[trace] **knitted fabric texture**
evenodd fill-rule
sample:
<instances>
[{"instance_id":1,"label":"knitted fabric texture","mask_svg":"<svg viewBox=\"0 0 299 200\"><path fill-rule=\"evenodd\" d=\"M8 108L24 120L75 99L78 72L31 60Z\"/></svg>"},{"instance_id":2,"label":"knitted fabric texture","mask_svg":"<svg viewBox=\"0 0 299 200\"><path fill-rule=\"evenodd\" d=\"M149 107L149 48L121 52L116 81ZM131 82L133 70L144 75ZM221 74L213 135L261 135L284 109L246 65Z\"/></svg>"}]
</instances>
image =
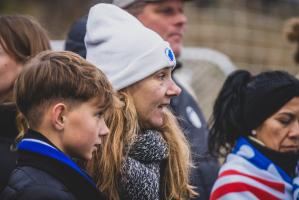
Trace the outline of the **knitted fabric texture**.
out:
<instances>
[{"instance_id":1,"label":"knitted fabric texture","mask_svg":"<svg viewBox=\"0 0 299 200\"><path fill-rule=\"evenodd\" d=\"M139 1L142 1L140 0L114 0L111 2L115 5L120 6L118 7L124 8L130 5ZM141 0L144 2L157 2L162 1L164 0Z\"/></svg>"},{"instance_id":2,"label":"knitted fabric texture","mask_svg":"<svg viewBox=\"0 0 299 200\"><path fill-rule=\"evenodd\" d=\"M114 5L108 4L97 4L90 9L87 22L87 30L85 38L85 42L87 51L86 59L104 72L112 84L115 90L119 90L135 83L149 76L162 69L169 67L174 68L176 64L175 56L169 45L169 43L163 40L158 34L142 25L141 22L127 12Z\"/></svg>"},{"instance_id":3,"label":"knitted fabric texture","mask_svg":"<svg viewBox=\"0 0 299 200\"><path fill-rule=\"evenodd\" d=\"M113 4L118 6L122 8L124 8L134 3L138 2L138 0L113 0L112 2ZM157 2L162 0L146 0L143 2Z\"/></svg>"},{"instance_id":4,"label":"knitted fabric texture","mask_svg":"<svg viewBox=\"0 0 299 200\"><path fill-rule=\"evenodd\" d=\"M161 167L162 163L168 156L168 147L165 141L159 132L151 130L148 130L143 133L139 134L136 139L129 152L129 156L125 159L122 167L121 182L120 186L121 188L121 193L120 195L121 199L140 200L160 200L160 179Z\"/></svg>"}]
</instances>

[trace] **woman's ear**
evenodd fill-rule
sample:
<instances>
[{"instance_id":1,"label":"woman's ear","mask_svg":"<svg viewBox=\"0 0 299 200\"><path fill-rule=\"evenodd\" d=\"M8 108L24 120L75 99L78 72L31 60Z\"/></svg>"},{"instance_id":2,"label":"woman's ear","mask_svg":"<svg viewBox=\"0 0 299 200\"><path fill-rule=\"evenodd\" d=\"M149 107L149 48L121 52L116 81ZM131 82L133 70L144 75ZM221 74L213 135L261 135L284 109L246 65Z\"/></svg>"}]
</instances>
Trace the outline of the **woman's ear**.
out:
<instances>
[{"instance_id":1,"label":"woman's ear","mask_svg":"<svg viewBox=\"0 0 299 200\"><path fill-rule=\"evenodd\" d=\"M63 103L57 103L52 107L51 116L51 121L54 128L60 131L64 129L65 125L65 119L66 121L65 115L67 110L67 106Z\"/></svg>"}]
</instances>

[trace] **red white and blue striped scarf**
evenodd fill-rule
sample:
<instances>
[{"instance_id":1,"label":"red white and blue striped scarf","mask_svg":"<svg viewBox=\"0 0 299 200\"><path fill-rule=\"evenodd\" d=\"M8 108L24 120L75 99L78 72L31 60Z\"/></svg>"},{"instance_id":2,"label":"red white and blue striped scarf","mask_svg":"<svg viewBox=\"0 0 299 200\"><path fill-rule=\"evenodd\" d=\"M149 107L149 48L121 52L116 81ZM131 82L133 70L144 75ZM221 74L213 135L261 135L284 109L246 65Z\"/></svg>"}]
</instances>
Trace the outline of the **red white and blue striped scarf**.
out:
<instances>
[{"instance_id":1,"label":"red white and blue striped scarf","mask_svg":"<svg viewBox=\"0 0 299 200\"><path fill-rule=\"evenodd\" d=\"M213 187L210 199L214 200L218 199L223 200L234 200L232 199L241 200L249 199L274 200L284 200L299 199L299 176L293 180L280 167L276 165L255 148L254 146L250 144L247 138L241 137L238 141L232 153L228 155L226 162L221 168L217 179Z\"/></svg>"}]
</instances>

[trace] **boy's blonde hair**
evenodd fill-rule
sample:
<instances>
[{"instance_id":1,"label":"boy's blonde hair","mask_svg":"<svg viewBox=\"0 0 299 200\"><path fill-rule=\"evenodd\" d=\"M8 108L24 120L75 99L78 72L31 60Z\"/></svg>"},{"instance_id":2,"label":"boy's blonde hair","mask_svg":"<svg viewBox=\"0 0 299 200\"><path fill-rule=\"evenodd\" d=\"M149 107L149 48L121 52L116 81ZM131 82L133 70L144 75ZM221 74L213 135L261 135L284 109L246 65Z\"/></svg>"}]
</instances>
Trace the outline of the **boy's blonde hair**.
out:
<instances>
[{"instance_id":1,"label":"boy's blonde hair","mask_svg":"<svg viewBox=\"0 0 299 200\"><path fill-rule=\"evenodd\" d=\"M66 51L54 52L56 51L44 51L33 58L25 65L24 69L16 81L14 89L14 94L17 107L24 117L29 126L30 127L35 128L39 126L43 118L45 108L53 103L57 101L63 101L72 105L87 101L93 98L98 98L99 103L104 111L112 106L113 102L113 91L110 83L104 74L97 68L78 55L74 53Z\"/></svg>"}]
</instances>

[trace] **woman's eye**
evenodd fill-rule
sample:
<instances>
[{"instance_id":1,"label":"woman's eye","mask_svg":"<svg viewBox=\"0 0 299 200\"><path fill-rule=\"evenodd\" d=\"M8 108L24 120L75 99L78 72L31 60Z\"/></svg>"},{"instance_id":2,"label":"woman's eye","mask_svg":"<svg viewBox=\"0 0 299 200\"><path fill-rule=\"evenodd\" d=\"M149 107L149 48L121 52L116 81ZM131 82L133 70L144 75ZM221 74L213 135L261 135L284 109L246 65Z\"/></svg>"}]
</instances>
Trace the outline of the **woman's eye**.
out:
<instances>
[{"instance_id":1,"label":"woman's eye","mask_svg":"<svg viewBox=\"0 0 299 200\"><path fill-rule=\"evenodd\" d=\"M158 75L158 77L160 80L164 80L166 76L166 74L162 73Z\"/></svg>"},{"instance_id":2,"label":"woman's eye","mask_svg":"<svg viewBox=\"0 0 299 200\"><path fill-rule=\"evenodd\" d=\"M103 113L102 112L98 112L97 111L96 116L100 118L103 117Z\"/></svg>"},{"instance_id":3,"label":"woman's eye","mask_svg":"<svg viewBox=\"0 0 299 200\"><path fill-rule=\"evenodd\" d=\"M281 123L281 124L286 125L290 124L292 120L292 118L285 118L277 120Z\"/></svg>"}]
</instances>

